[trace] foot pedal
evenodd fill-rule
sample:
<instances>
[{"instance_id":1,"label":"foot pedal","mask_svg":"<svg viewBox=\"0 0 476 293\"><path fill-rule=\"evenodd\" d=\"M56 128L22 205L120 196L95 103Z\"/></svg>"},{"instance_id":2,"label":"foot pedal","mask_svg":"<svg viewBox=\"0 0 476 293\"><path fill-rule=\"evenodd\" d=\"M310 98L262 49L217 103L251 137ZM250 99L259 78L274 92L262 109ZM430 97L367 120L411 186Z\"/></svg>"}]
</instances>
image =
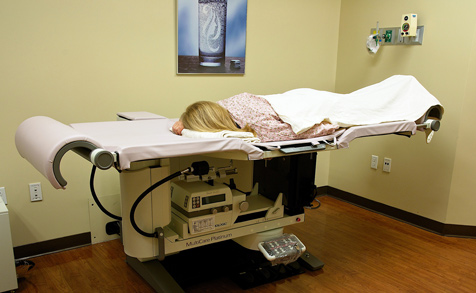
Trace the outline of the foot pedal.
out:
<instances>
[{"instance_id":1,"label":"foot pedal","mask_svg":"<svg viewBox=\"0 0 476 293\"><path fill-rule=\"evenodd\" d=\"M311 271L313 271L321 269L324 265L324 263L320 260L308 252L306 252L300 257L299 262L303 267Z\"/></svg>"},{"instance_id":2,"label":"foot pedal","mask_svg":"<svg viewBox=\"0 0 476 293\"><path fill-rule=\"evenodd\" d=\"M273 266L279 264L287 264L291 263L295 261L305 252L306 248L298 238L293 234L284 234L277 238L262 242L258 243L258 249L262 252L266 259L270 261Z\"/></svg>"}]
</instances>

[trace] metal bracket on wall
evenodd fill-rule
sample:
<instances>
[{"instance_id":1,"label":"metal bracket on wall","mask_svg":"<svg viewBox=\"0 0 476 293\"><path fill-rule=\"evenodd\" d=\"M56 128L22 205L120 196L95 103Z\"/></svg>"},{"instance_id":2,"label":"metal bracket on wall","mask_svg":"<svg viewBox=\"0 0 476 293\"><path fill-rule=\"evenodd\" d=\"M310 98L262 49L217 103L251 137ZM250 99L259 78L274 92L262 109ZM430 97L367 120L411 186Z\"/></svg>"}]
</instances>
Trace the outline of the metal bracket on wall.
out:
<instances>
[{"instance_id":1,"label":"metal bracket on wall","mask_svg":"<svg viewBox=\"0 0 476 293\"><path fill-rule=\"evenodd\" d=\"M424 26L417 26L417 35L414 37L403 37L401 34L401 28L399 27L379 28L378 31L379 41L381 46L394 45L422 45L424 29ZM372 27L369 34L377 34L377 29Z\"/></svg>"}]
</instances>

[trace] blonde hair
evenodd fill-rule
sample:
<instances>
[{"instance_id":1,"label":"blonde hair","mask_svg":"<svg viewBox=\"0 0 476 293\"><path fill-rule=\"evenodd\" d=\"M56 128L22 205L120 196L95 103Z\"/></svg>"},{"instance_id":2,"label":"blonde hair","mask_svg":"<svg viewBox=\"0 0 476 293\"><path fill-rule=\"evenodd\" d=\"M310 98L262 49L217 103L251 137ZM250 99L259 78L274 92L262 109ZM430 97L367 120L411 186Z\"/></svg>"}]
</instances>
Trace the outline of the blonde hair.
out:
<instances>
[{"instance_id":1,"label":"blonde hair","mask_svg":"<svg viewBox=\"0 0 476 293\"><path fill-rule=\"evenodd\" d=\"M256 136L255 131L247 125L243 129L238 128L228 111L217 103L208 101L200 101L192 104L187 107L185 112L181 115L180 119L184 126L184 128L196 131L209 132L217 132L225 130L236 131L251 132Z\"/></svg>"}]
</instances>

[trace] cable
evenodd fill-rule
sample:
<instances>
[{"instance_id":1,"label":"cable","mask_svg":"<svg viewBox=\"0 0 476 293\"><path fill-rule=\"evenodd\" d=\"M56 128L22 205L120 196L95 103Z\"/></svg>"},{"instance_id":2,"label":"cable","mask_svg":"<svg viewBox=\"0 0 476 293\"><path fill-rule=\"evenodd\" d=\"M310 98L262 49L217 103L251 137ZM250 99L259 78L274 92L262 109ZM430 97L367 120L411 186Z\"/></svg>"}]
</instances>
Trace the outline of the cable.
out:
<instances>
[{"instance_id":1,"label":"cable","mask_svg":"<svg viewBox=\"0 0 476 293\"><path fill-rule=\"evenodd\" d=\"M313 196L313 200L311 202L309 206L304 206L305 208L310 209L317 209L321 206L321 202L317 199L317 188L318 187L314 186ZM318 203L316 206L312 205L312 202L315 201Z\"/></svg>"},{"instance_id":2,"label":"cable","mask_svg":"<svg viewBox=\"0 0 476 293\"><path fill-rule=\"evenodd\" d=\"M225 185L229 187L230 189L239 191L240 192L246 195L250 195L252 193L250 192L245 192L237 188L233 178L231 178L229 184L225 183L222 183Z\"/></svg>"},{"instance_id":3,"label":"cable","mask_svg":"<svg viewBox=\"0 0 476 293\"><path fill-rule=\"evenodd\" d=\"M15 261L15 263L16 268L17 267L22 266L28 266L27 272L28 271L34 268L35 264L33 261L29 260L19 260Z\"/></svg>"},{"instance_id":4,"label":"cable","mask_svg":"<svg viewBox=\"0 0 476 293\"><path fill-rule=\"evenodd\" d=\"M315 197L314 201L316 201L318 203L317 206L313 206L312 204L309 206L305 206L305 208L310 209L317 209L321 206L321 202L317 199Z\"/></svg>"},{"instance_id":5,"label":"cable","mask_svg":"<svg viewBox=\"0 0 476 293\"><path fill-rule=\"evenodd\" d=\"M184 171L178 171L157 182L148 188L138 197L134 203L131 208L130 215L130 221L133 228L140 234L147 237L156 238L158 236L156 232L152 233L144 232L141 228L140 229L136 223L135 218L135 212L138 205L143 199L146 195L153 191L156 188L170 180L181 175Z\"/></svg>"},{"instance_id":6,"label":"cable","mask_svg":"<svg viewBox=\"0 0 476 293\"><path fill-rule=\"evenodd\" d=\"M121 221L122 219L122 217L115 215L110 212L104 208L104 207L100 202L96 194L94 186L94 179L96 170L96 166L94 165L93 165L90 178L90 190L93 198L96 203L102 212L114 219L117 220Z\"/></svg>"},{"instance_id":7,"label":"cable","mask_svg":"<svg viewBox=\"0 0 476 293\"><path fill-rule=\"evenodd\" d=\"M151 237L158 238L157 232L151 233L146 232L139 228L135 220L135 212L139 204L145 197L148 194L161 185L179 176L185 172L191 172L196 175L203 175L208 173L209 167L208 163L205 161L201 161L199 162L194 162L191 167L174 173L157 182L148 188L136 199L131 208L130 215L130 221L133 228L140 234L147 237ZM90 178L90 189L94 200L100 209L107 215L112 218L117 220L122 221L122 217L114 215L105 209L102 205L97 197L94 186L94 179L96 170L96 166L93 165Z\"/></svg>"},{"instance_id":8,"label":"cable","mask_svg":"<svg viewBox=\"0 0 476 293\"><path fill-rule=\"evenodd\" d=\"M130 215L130 221L133 228L140 234L146 237L154 238L158 238L157 232L151 233L146 232L141 229L137 224L135 220L135 212L140 202L150 193L155 189L161 185L187 172L191 172L195 175L202 175L207 174L209 170L209 164L205 161L201 161L192 163L191 167L185 169L174 173L155 183L148 188L136 199L131 208Z\"/></svg>"}]
</instances>

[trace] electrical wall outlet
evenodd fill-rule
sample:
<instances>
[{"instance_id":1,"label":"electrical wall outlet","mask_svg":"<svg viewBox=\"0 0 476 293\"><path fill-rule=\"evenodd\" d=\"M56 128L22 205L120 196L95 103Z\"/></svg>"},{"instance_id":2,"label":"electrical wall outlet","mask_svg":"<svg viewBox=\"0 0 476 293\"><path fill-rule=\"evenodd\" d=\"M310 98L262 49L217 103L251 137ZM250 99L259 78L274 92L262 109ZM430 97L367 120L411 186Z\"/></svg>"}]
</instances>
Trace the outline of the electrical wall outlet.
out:
<instances>
[{"instance_id":1,"label":"electrical wall outlet","mask_svg":"<svg viewBox=\"0 0 476 293\"><path fill-rule=\"evenodd\" d=\"M7 201L5 187L0 187L0 196L2 199L5 205L6 203L7 205Z\"/></svg>"},{"instance_id":2,"label":"electrical wall outlet","mask_svg":"<svg viewBox=\"0 0 476 293\"><path fill-rule=\"evenodd\" d=\"M39 183L30 183L29 185L30 193L30 197L32 202L37 201L41 201L42 199L41 183L37 182Z\"/></svg>"},{"instance_id":3,"label":"electrical wall outlet","mask_svg":"<svg viewBox=\"0 0 476 293\"><path fill-rule=\"evenodd\" d=\"M391 161L393 161L389 158L384 158L383 171L386 172L390 172L391 168Z\"/></svg>"},{"instance_id":4,"label":"electrical wall outlet","mask_svg":"<svg viewBox=\"0 0 476 293\"><path fill-rule=\"evenodd\" d=\"M372 155L371 160L371 168L374 169L378 169L378 156L374 155Z\"/></svg>"}]
</instances>

